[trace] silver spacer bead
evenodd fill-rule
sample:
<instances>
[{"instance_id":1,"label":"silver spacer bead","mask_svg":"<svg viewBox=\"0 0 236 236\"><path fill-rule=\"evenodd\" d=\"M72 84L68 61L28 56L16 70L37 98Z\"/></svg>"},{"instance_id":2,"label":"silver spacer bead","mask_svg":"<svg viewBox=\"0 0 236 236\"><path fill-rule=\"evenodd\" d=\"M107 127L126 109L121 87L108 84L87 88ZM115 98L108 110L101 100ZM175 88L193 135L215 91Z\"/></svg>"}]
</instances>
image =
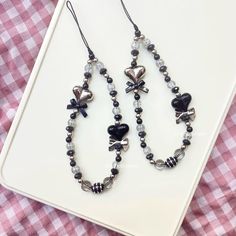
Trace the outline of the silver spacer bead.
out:
<instances>
[{"instance_id":1,"label":"silver spacer bead","mask_svg":"<svg viewBox=\"0 0 236 236\"><path fill-rule=\"evenodd\" d=\"M138 89L134 89L134 93L138 93Z\"/></svg>"},{"instance_id":2,"label":"silver spacer bead","mask_svg":"<svg viewBox=\"0 0 236 236\"><path fill-rule=\"evenodd\" d=\"M153 159L149 161L150 163L150 164L154 165L155 163L155 161Z\"/></svg>"},{"instance_id":3,"label":"silver spacer bead","mask_svg":"<svg viewBox=\"0 0 236 236\"><path fill-rule=\"evenodd\" d=\"M140 141L143 142L145 141L145 138L140 138Z\"/></svg>"},{"instance_id":4,"label":"silver spacer bead","mask_svg":"<svg viewBox=\"0 0 236 236\"><path fill-rule=\"evenodd\" d=\"M133 60L137 60L138 58L138 56L133 56L132 58Z\"/></svg>"},{"instance_id":5,"label":"silver spacer bead","mask_svg":"<svg viewBox=\"0 0 236 236\"><path fill-rule=\"evenodd\" d=\"M109 78L109 76L107 73L105 74L104 75L105 78Z\"/></svg>"},{"instance_id":6,"label":"silver spacer bead","mask_svg":"<svg viewBox=\"0 0 236 236\"><path fill-rule=\"evenodd\" d=\"M83 82L87 83L89 81L87 80L89 79L85 78L84 77Z\"/></svg>"},{"instance_id":7,"label":"silver spacer bead","mask_svg":"<svg viewBox=\"0 0 236 236\"><path fill-rule=\"evenodd\" d=\"M83 181L82 179L79 179L78 182L79 183L81 184Z\"/></svg>"},{"instance_id":8,"label":"silver spacer bead","mask_svg":"<svg viewBox=\"0 0 236 236\"><path fill-rule=\"evenodd\" d=\"M119 125L121 123L119 121L115 121L115 125Z\"/></svg>"},{"instance_id":9,"label":"silver spacer bead","mask_svg":"<svg viewBox=\"0 0 236 236\"><path fill-rule=\"evenodd\" d=\"M164 76L168 76L170 74L166 71L164 72L163 73Z\"/></svg>"},{"instance_id":10,"label":"silver spacer bead","mask_svg":"<svg viewBox=\"0 0 236 236\"><path fill-rule=\"evenodd\" d=\"M176 93L176 97L181 97L181 93L177 92L179 93Z\"/></svg>"},{"instance_id":11,"label":"silver spacer bead","mask_svg":"<svg viewBox=\"0 0 236 236\"><path fill-rule=\"evenodd\" d=\"M111 97L112 102L113 101L116 101L117 98L115 97Z\"/></svg>"},{"instance_id":12,"label":"silver spacer bead","mask_svg":"<svg viewBox=\"0 0 236 236\"><path fill-rule=\"evenodd\" d=\"M116 176L112 174L111 173L110 178L114 179L115 177Z\"/></svg>"},{"instance_id":13,"label":"silver spacer bead","mask_svg":"<svg viewBox=\"0 0 236 236\"><path fill-rule=\"evenodd\" d=\"M187 146L186 145L182 145L181 148L181 150L185 150Z\"/></svg>"},{"instance_id":14,"label":"silver spacer bead","mask_svg":"<svg viewBox=\"0 0 236 236\"><path fill-rule=\"evenodd\" d=\"M152 54L156 54L157 52L157 50L155 48L153 51L152 49Z\"/></svg>"},{"instance_id":15,"label":"silver spacer bead","mask_svg":"<svg viewBox=\"0 0 236 236\"><path fill-rule=\"evenodd\" d=\"M141 116L141 114L137 114L136 117L136 118L140 118Z\"/></svg>"},{"instance_id":16,"label":"silver spacer bead","mask_svg":"<svg viewBox=\"0 0 236 236\"><path fill-rule=\"evenodd\" d=\"M139 39L139 37L135 36L134 39L134 41L138 41Z\"/></svg>"},{"instance_id":17,"label":"silver spacer bead","mask_svg":"<svg viewBox=\"0 0 236 236\"><path fill-rule=\"evenodd\" d=\"M116 155L120 155L121 153L121 151L116 151Z\"/></svg>"},{"instance_id":18,"label":"silver spacer bead","mask_svg":"<svg viewBox=\"0 0 236 236\"><path fill-rule=\"evenodd\" d=\"M189 122L184 123L187 125L185 126L191 126L191 123Z\"/></svg>"}]
</instances>

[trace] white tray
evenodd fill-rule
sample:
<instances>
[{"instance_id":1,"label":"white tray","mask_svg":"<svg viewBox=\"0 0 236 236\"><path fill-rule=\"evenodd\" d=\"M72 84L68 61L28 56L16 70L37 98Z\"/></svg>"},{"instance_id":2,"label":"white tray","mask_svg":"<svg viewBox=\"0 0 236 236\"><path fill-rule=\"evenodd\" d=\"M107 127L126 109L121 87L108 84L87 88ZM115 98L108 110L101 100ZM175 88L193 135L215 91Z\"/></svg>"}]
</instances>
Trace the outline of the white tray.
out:
<instances>
[{"instance_id":1,"label":"white tray","mask_svg":"<svg viewBox=\"0 0 236 236\"><path fill-rule=\"evenodd\" d=\"M74 85L82 83L84 66L87 59L87 54L74 21L61 0L58 4L49 29L17 113L1 154L1 183L7 188L36 200L42 202L127 235L138 235L142 236L159 235L165 236L176 235L180 226L229 107L235 90L236 58L236 45L235 16L236 1L231 1L199 0L170 1L150 0L138 3L134 0L126 1L127 7L143 32L155 42L161 54L169 67L170 73L183 92L190 92L194 98L191 106L196 107L197 117L193 125L194 129L192 144L185 157L175 169L160 172L150 166L140 149L135 127L135 120L133 112L133 99L131 95L127 96L124 91L126 80L122 70L130 64L130 47L133 31L123 12L119 1L102 0L98 1L74 1L84 33L97 56L104 62L115 81L119 96L124 121L130 125L130 150L124 154L121 171L111 190L99 196L84 192L73 178L65 152L65 128L68 116L66 106L72 95L71 89ZM97 74L91 83L91 89L95 95L95 100L88 108L89 118L78 120L77 143L79 154L79 163L87 180L99 181L109 174L110 166L114 159L114 153L107 152L108 142L107 126L112 123L111 104L104 79ZM180 144L185 126L175 124L174 112L170 104L172 97L149 54L142 51L143 56L140 64L146 65L147 73L145 80L151 92L143 99L144 119L149 136L148 141L154 152L161 157L169 157Z\"/></svg>"}]
</instances>

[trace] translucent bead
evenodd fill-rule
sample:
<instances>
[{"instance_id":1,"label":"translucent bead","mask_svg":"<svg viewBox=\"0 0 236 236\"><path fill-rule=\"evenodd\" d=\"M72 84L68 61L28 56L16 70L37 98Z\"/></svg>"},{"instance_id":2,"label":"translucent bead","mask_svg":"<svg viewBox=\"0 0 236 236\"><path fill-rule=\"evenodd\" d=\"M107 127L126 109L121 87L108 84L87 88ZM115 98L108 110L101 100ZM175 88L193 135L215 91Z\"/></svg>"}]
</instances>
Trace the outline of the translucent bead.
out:
<instances>
[{"instance_id":1,"label":"translucent bead","mask_svg":"<svg viewBox=\"0 0 236 236\"><path fill-rule=\"evenodd\" d=\"M141 107L141 101L139 100L135 100L133 103L134 107L137 108Z\"/></svg>"},{"instance_id":2,"label":"translucent bead","mask_svg":"<svg viewBox=\"0 0 236 236\"><path fill-rule=\"evenodd\" d=\"M160 59L156 61L156 65L160 68L162 66L164 66L164 60Z\"/></svg>"},{"instance_id":3,"label":"translucent bead","mask_svg":"<svg viewBox=\"0 0 236 236\"><path fill-rule=\"evenodd\" d=\"M141 132L145 130L145 126L142 124L138 124L136 128L138 132Z\"/></svg>"},{"instance_id":4,"label":"translucent bead","mask_svg":"<svg viewBox=\"0 0 236 236\"><path fill-rule=\"evenodd\" d=\"M96 64L96 67L99 72L103 67L104 69L104 64L102 62L98 61Z\"/></svg>"},{"instance_id":5,"label":"translucent bead","mask_svg":"<svg viewBox=\"0 0 236 236\"><path fill-rule=\"evenodd\" d=\"M190 132L186 132L184 135L184 139L186 139L190 140L192 138L192 134Z\"/></svg>"},{"instance_id":6,"label":"translucent bead","mask_svg":"<svg viewBox=\"0 0 236 236\"><path fill-rule=\"evenodd\" d=\"M72 143L67 143L66 148L67 146L67 150L74 150L74 144Z\"/></svg>"},{"instance_id":7,"label":"translucent bead","mask_svg":"<svg viewBox=\"0 0 236 236\"><path fill-rule=\"evenodd\" d=\"M131 45L132 49L139 49L140 43L137 41L133 41L133 43Z\"/></svg>"},{"instance_id":8,"label":"translucent bead","mask_svg":"<svg viewBox=\"0 0 236 236\"><path fill-rule=\"evenodd\" d=\"M176 85L176 83L172 80L167 83L167 87L171 89L175 87Z\"/></svg>"},{"instance_id":9,"label":"translucent bead","mask_svg":"<svg viewBox=\"0 0 236 236\"><path fill-rule=\"evenodd\" d=\"M112 111L114 115L116 115L120 114L121 111L119 107L114 107Z\"/></svg>"},{"instance_id":10,"label":"translucent bead","mask_svg":"<svg viewBox=\"0 0 236 236\"><path fill-rule=\"evenodd\" d=\"M114 90L115 90L115 85L112 83L108 83L107 88L108 88L108 92L109 90L110 92Z\"/></svg>"},{"instance_id":11,"label":"translucent bead","mask_svg":"<svg viewBox=\"0 0 236 236\"><path fill-rule=\"evenodd\" d=\"M151 153L151 148L148 146L144 148L143 151L145 155L147 155Z\"/></svg>"},{"instance_id":12,"label":"translucent bead","mask_svg":"<svg viewBox=\"0 0 236 236\"><path fill-rule=\"evenodd\" d=\"M85 72L87 72L92 73L93 69L92 64L86 64L84 70L85 68Z\"/></svg>"},{"instance_id":13,"label":"translucent bead","mask_svg":"<svg viewBox=\"0 0 236 236\"><path fill-rule=\"evenodd\" d=\"M145 38L143 42L145 48L147 48L151 43L151 41L147 38Z\"/></svg>"},{"instance_id":14,"label":"translucent bead","mask_svg":"<svg viewBox=\"0 0 236 236\"><path fill-rule=\"evenodd\" d=\"M119 163L115 161L112 163L112 168L118 169L117 168L119 167Z\"/></svg>"},{"instance_id":15,"label":"translucent bead","mask_svg":"<svg viewBox=\"0 0 236 236\"><path fill-rule=\"evenodd\" d=\"M69 120L68 121L68 126L76 127L75 126L76 124L75 119L71 119Z\"/></svg>"},{"instance_id":16,"label":"translucent bead","mask_svg":"<svg viewBox=\"0 0 236 236\"><path fill-rule=\"evenodd\" d=\"M80 170L79 166L75 166L71 168L72 173L75 174L79 172L80 172Z\"/></svg>"}]
</instances>

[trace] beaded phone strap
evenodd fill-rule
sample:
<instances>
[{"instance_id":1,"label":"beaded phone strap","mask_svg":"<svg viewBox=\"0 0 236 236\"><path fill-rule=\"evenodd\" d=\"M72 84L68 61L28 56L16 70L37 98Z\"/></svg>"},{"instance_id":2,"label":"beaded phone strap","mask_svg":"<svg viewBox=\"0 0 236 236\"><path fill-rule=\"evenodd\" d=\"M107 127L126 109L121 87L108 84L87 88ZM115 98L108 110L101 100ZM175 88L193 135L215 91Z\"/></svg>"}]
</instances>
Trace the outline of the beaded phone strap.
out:
<instances>
[{"instance_id":1,"label":"beaded phone strap","mask_svg":"<svg viewBox=\"0 0 236 236\"><path fill-rule=\"evenodd\" d=\"M77 25L81 35L83 41L88 50L89 59L85 67L84 80L82 86L74 86L73 91L75 98L70 99L70 103L71 104L67 105L67 109L73 111L70 115L70 119L68 121L68 126L66 127L67 135L66 139L67 147L67 154L70 159L70 164L74 178L78 180L81 185L82 190L86 191L90 191L97 194L101 193L105 190L110 189L113 183L114 179L119 173L118 166L122 159L121 156L121 151L126 151L128 148L128 138L123 138L129 130L129 126L127 124L121 123L122 116L120 112L119 102L117 100L117 92L114 85L113 80L109 75L107 71L102 62L98 61L90 47L82 31L77 18L76 14L70 1L66 1L66 5L73 17ZM110 96L113 103L113 107L114 121L115 119L114 125L110 125L107 130L110 136L109 139L109 151L115 151L116 155L115 160L113 163L111 171L111 175L105 178L102 182L98 182L93 184L92 185L90 181L83 179L82 174L80 168L77 164L75 158L75 146L72 142L73 138L73 133L75 129L76 123L76 118L81 114L85 118L87 117L87 113L86 109L88 108L88 102L92 101L93 97L93 93L89 89L89 81L91 80L94 67L98 70L100 74L106 78L108 85L107 85Z\"/></svg>"},{"instance_id":2,"label":"beaded phone strap","mask_svg":"<svg viewBox=\"0 0 236 236\"><path fill-rule=\"evenodd\" d=\"M185 93L181 94L179 91L179 87L176 84L170 77L167 71L167 67L164 63L157 51L154 44L142 34L138 27L134 22L131 17L123 1L120 0L124 11L129 20L133 26L135 31L135 35L134 39L132 43L132 49L131 54L133 57L131 64L124 72L127 77L131 80L126 83L127 84L126 93L133 91L134 93L134 105L135 109L138 135L140 138L140 144L146 157L150 162L153 165L158 169L168 168L172 168L176 166L179 160L180 160L184 157L186 148L191 144L190 140L192 136L193 129L191 126L191 121L193 121L195 117L195 109L193 108L187 109L190 103L192 98L189 93ZM143 79L145 72L145 67L137 64L137 60L139 55L139 49L141 44L153 55L154 59L159 70L163 75L168 87L176 97L172 100L171 105L175 109L176 115L176 123L178 124L182 122L186 125L186 131L183 138L183 142L180 148L176 149L173 155L165 160L159 159L154 160L154 155L145 140L146 135L145 128L143 121L141 117L143 110L141 106L141 98L140 91L148 94L149 89L145 87L145 83Z\"/></svg>"}]
</instances>

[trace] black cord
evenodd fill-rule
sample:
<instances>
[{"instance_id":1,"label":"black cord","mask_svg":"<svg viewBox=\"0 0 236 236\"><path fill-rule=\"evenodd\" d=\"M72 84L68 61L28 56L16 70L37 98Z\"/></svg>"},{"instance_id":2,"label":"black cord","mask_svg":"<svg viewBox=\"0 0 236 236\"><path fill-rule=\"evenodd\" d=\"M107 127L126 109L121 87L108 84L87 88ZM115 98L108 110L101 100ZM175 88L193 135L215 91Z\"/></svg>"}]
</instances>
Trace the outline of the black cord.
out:
<instances>
[{"instance_id":1,"label":"black cord","mask_svg":"<svg viewBox=\"0 0 236 236\"><path fill-rule=\"evenodd\" d=\"M81 37L84 43L88 50L89 56L90 59L94 59L95 57L94 53L93 52L89 46L89 45L85 37L79 24L79 22L76 14L72 4L71 1L68 0L66 3L67 8L68 8L72 15L78 27L79 31L81 35Z\"/></svg>"},{"instance_id":2,"label":"black cord","mask_svg":"<svg viewBox=\"0 0 236 236\"><path fill-rule=\"evenodd\" d=\"M140 32L139 28L138 27L134 22L131 17L123 1L124 0L120 0L124 11L127 17L132 24L135 30L135 32L139 34Z\"/></svg>"}]
</instances>

